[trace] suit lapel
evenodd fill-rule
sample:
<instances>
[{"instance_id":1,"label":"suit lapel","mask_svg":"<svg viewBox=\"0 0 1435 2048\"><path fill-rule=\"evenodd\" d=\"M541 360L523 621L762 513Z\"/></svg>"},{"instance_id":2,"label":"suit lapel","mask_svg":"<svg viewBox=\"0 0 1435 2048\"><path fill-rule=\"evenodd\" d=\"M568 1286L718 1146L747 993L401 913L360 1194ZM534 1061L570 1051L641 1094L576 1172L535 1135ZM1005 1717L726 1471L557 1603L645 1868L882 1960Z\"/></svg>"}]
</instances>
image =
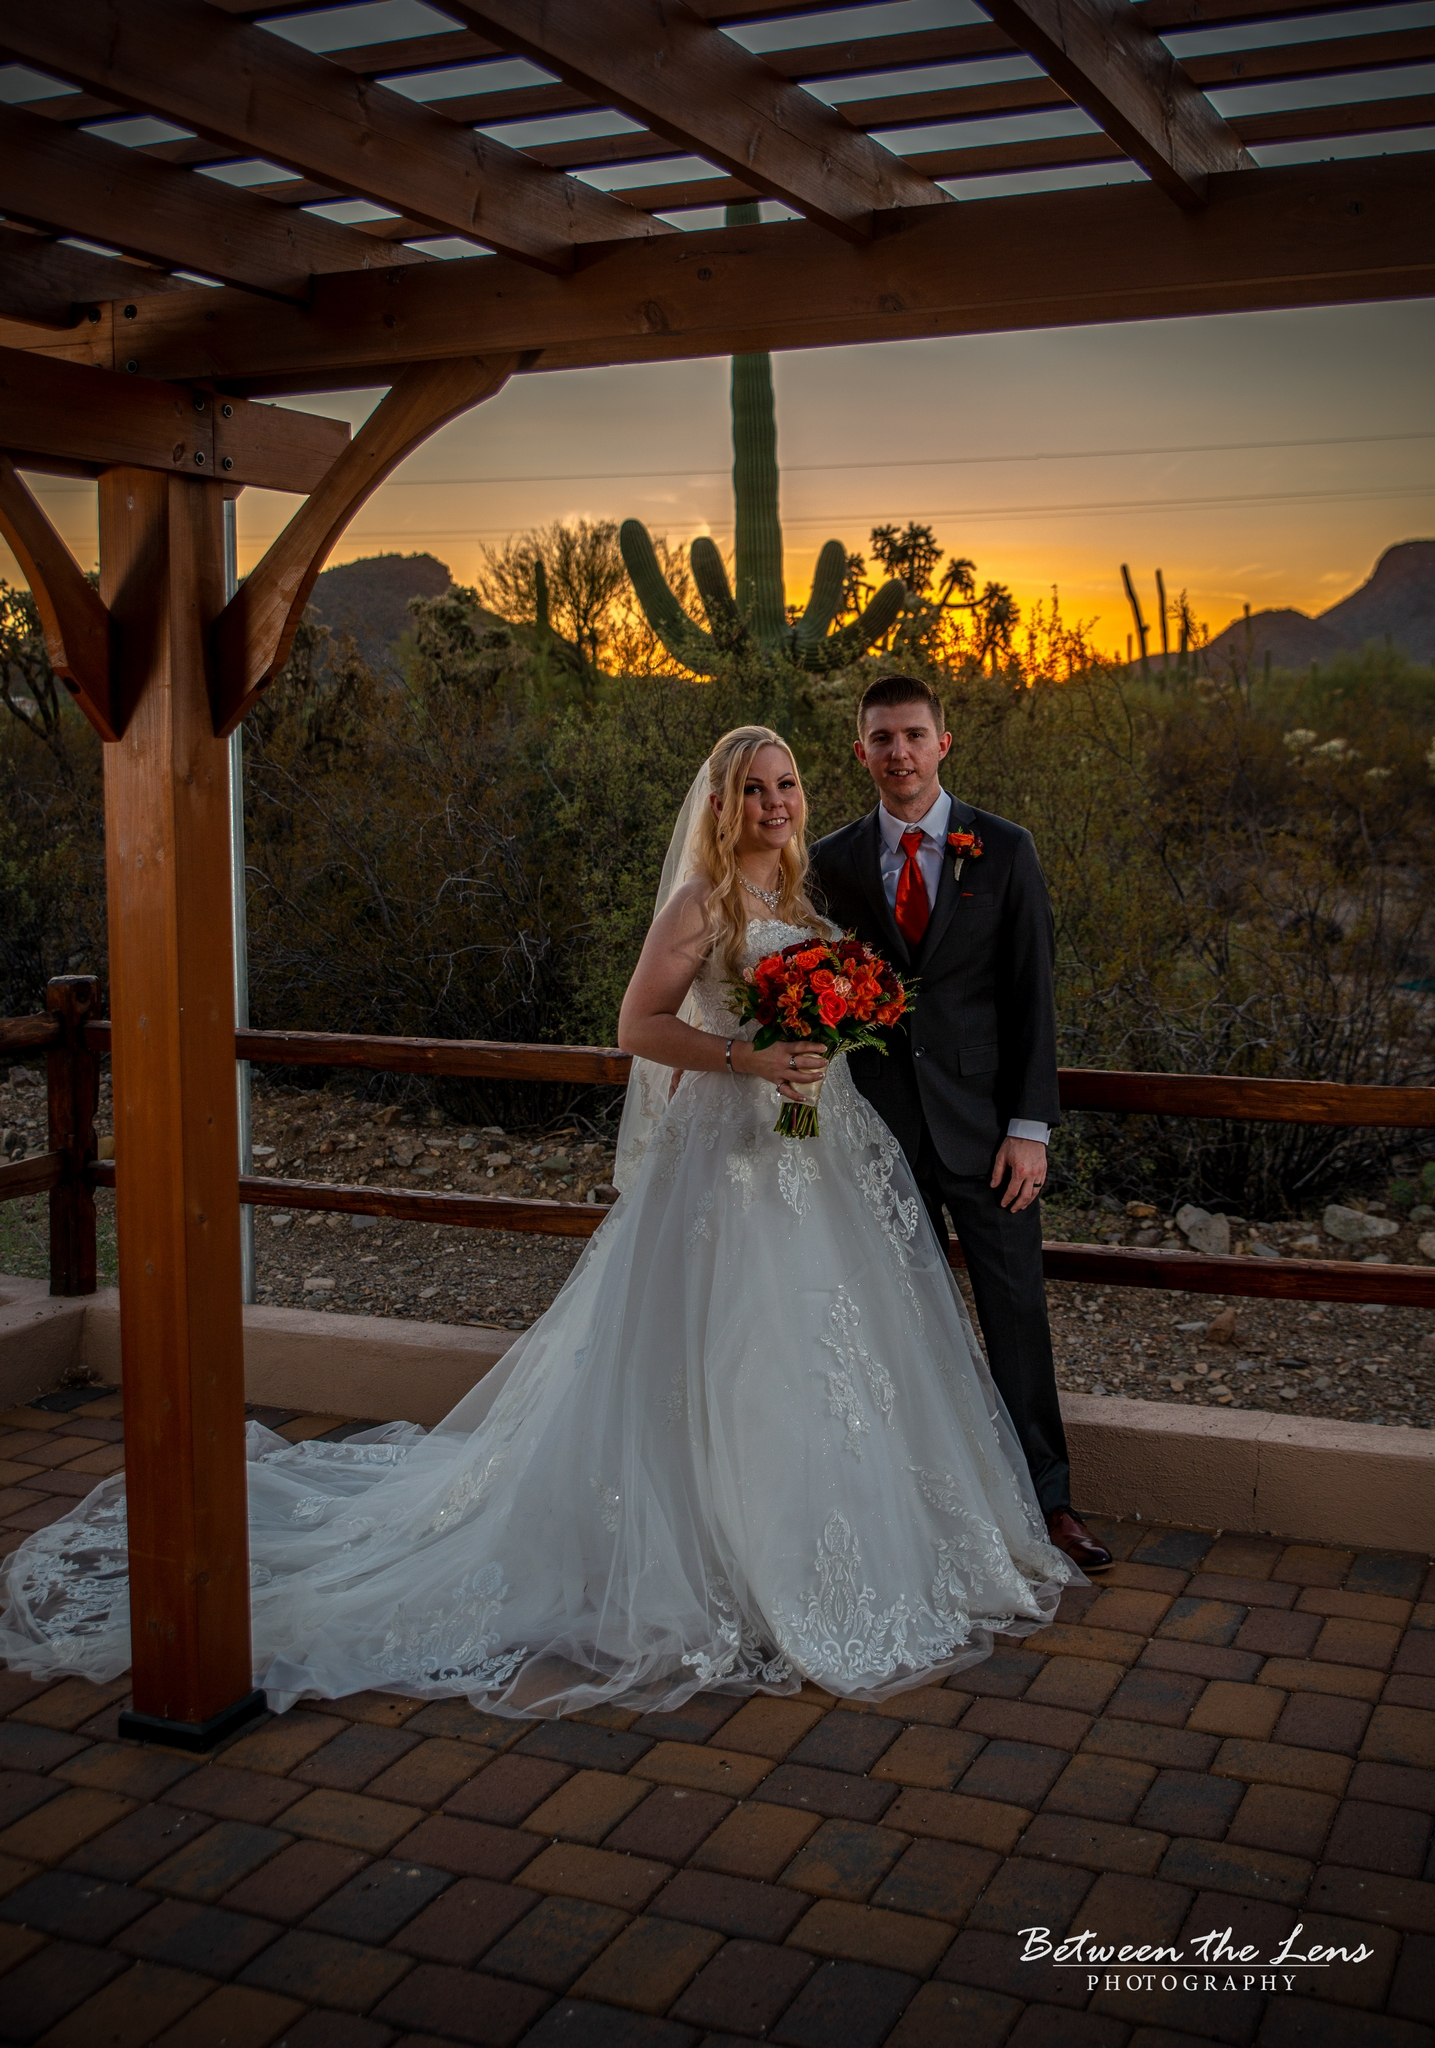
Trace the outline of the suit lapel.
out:
<instances>
[{"instance_id":1,"label":"suit lapel","mask_svg":"<svg viewBox=\"0 0 1435 2048\"><path fill-rule=\"evenodd\" d=\"M954 871L956 864L948 849L944 847L937 897L918 956L922 963L931 960L950 926L959 906L962 890ZM975 815L971 808L952 797L948 821L948 831L964 830L970 826ZM964 862L963 869L964 878L968 871Z\"/></svg>"},{"instance_id":2,"label":"suit lapel","mask_svg":"<svg viewBox=\"0 0 1435 2048\"><path fill-rule=\"evenodd\" d=\"M860 823L853 850L859 886L879 924L899 966L909 968L911 964L910 950L896 923L887 900L880 867L881 839L878 812L876 808Z\"/></svg>"}]
</instances>

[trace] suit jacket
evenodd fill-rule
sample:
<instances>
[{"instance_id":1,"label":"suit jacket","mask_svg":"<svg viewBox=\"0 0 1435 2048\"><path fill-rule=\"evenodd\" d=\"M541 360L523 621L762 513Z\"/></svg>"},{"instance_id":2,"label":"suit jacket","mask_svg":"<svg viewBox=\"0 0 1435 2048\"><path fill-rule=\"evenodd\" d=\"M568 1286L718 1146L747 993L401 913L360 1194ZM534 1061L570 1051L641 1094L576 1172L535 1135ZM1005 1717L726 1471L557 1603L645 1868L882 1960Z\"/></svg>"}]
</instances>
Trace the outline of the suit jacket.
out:
<instances>
[{"instance_id":1,"label":"suit jacket","mask_svg":"<svg viewBox=\"0 0 1435 2048\"><path fill-rule=\"evenodd\" d=\"M1034 841L1022 827L953 799L949 830L975 830L983 844L982 857L964 860L958 881L953 857L947 853L927 930L919 947L910 950L887 903L880 868L878 809L822 839L812 850L810 880L815 902L842 926L882 952L903 974L918 978L915 1006L905 1025L889 1035L887 1054L867 1050L848 1055L853 1081L887 1123L914 1163L925 1124L948 1171L960 1175L986 1175L1011 1118L1058 1124L1053 915Z\"/></svg>"}]
</instances>

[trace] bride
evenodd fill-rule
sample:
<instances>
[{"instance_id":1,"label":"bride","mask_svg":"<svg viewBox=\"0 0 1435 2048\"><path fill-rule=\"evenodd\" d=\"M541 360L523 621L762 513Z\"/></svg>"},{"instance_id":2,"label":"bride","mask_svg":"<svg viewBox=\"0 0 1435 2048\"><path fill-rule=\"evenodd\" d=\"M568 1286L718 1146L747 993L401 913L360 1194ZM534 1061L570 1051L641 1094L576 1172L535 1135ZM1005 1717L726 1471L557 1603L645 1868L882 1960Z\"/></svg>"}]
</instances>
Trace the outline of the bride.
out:
<instances>
[{"instance_id":1,"label":"bride","mask_svg":"<svg viewBox=\"0 0 1435 2048\"><path fill-rule=\"evenodd\" d=\"M826 1079L817 1139L779 1138L772 1129L779 1098L825 1071L821 1054L780 1044L756 1051L728 1008L727 991L748 964L824 926L804 892L804 796L793 759L776 733L753 725L725 735L700 773L674 832L656 915L622 1006L620 1042L636 1056L620 1140L620 1198L549 1310L433 1432L392 1424L343 1443L288 1443L253 1423L247 1429L255 1677L272 1708L374 1688L415 1696L461 1695L499 1714L555 1716L605 1703L673 1710L699 1689L791 1694L809 1679L836 1695L872 1702L988 1657L994 1632L1026 1634L1048 1623L1075 1568L1050 1545L1021 1454L898 1144L836 1062ZM0 1660L36 1674L113 1678L129 1664L123 1476L115 1476L9 1560Z\"/></svg>"}]
</instances>

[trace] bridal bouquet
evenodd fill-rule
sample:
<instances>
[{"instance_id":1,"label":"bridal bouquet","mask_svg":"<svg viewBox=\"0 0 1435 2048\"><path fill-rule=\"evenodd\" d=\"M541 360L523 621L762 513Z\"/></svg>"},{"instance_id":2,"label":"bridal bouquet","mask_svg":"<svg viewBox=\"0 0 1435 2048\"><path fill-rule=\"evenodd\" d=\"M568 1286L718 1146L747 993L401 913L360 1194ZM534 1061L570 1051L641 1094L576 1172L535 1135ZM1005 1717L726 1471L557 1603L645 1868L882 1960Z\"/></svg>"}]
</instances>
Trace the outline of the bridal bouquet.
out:
<instances>
[{"instance_id":1,"label":"bridal bouquet","mask_svg":"<svg viewBox=\"0 0 1435 2048\"><path fill-rule=\"evenodd\" d=\"M821 940L798 942L760 960L731 991L731 1008L745 1022L754 1018L760 1026L752 1042L759 1051L778 1041L818 1040L833 1058L862 1048L886 1052L885 1035L911 1006L908 985L876 951L850 936L831 944ZM779 1135L807 1138L819 1134L817 1106L823 1083L794 1084L805 1098L800 1104L784 1100L775 1129Z\"/></svg>"}]
</instances>

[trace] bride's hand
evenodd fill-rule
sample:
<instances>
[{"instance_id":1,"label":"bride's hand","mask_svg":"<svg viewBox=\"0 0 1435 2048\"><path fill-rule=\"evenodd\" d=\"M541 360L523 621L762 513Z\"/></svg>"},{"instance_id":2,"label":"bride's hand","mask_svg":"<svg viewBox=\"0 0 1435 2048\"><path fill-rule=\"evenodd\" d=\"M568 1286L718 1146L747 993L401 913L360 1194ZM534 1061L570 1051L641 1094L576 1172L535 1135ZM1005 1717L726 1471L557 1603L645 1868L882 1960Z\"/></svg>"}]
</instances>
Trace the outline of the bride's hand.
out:
<instances>
[{"instance_id":1,"label":"bride's hand","mask_svg":"<svg viewBox=\"0 0 1435 2048\"><path fill-rule=\"evenodd\" d=\"M766 1080L776 1086L785 1100L798 1101L803 1099L794 1092L793 1083L811 1084L826 1075L827 1055L823 1049L792 1042L779 1041L758 1052L748 1041L736 1040L732 1049L734 1071Z\"/></svg>"}]
</instances>

